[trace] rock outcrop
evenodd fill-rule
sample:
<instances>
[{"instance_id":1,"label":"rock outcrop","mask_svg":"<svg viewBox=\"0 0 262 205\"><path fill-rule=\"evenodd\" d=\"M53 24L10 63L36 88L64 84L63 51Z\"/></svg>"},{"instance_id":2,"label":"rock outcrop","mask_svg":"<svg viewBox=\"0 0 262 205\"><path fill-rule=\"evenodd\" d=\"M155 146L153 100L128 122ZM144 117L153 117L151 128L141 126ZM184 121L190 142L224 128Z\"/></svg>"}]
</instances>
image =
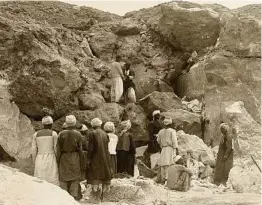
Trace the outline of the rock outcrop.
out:
<instances>
[{"instance_id":1,"label":"rock outcrop","mask_svg":"<svg viewBox=\"0 0 262 205\"><path fill-rule=\"evenodd\" d=\"M10 101L7 90L3 80L0 84L0 95L2 99L0 99L0 149L1 147L0 156L0 161L3 161L13 159L19 160L28 158L31 154L31 147L32 139L34 132L34 130L28 117L21 113L19 109L15 103Z\"/></svg>"},{"instance_id":2,"label":"rock outcrop","mask_svg":"<svg viewBox=\"0 0 262 205\"><path fill-rule=\"evenodd\" d=\"M45 181L27 175L16 170L0 164L0 203L12 205L16 204L27 205L47 204L54 205L79 205L79 203L75 201L73 197L59 187L55 185L48 183Z\"/></svg>"},{"instance_id":3,"label":"rock outcrop","mask_svg":"<svg viewBox=\"0 0 262 205\"><path fill-rule=\"evenodd\" d=\"M209 131L214 138L214 144L218 144L220 138L219 127L223 102L234 101L243 101L247 110L260 125L260 72L260 63L261 57L260 46L260 5L250 6L232 10L220 5L203 5L187 2L174 2L164 3L154 7L128 13L123 17L87 7L75 6L60 2L0 2L0 53L1 57L0 68L0 76L7 82L10 98L23 114L20 120L25 121L28 127L26 116L30 118L38 130L39 122L43 116L50 115L56 120L55 128L58 132L67 114L75 114L82 123L88 124L93 117L100 117L104 121L114 121L117 127L126 107L120 104L110 103L110 63L117 55L121 56L122 61L129 61L135 74L136 95L140 105L136 104L133 110L128 112L128 116L132 116L132 131L136 141L148 141L146 126L148 122L147 118L154 109L158 109L172 116L174 123L183 129L186 133L200 136L200 116L183 110L181 98L186 96L188 100L203 99L206 106L207 115L210 120ZM197 55L191 68L187 71L188 61L193 51L197 51ZM85 39L95 57L88 55L82 47L82 43ZM16 155L4 145L4 149L8 154ZM28 153L28 148L22 145L23 149L20 153ZM4 143L7 138L3 137Z\"/></svg>"},{"instance_id":4,"label":"rock outcrop","mask_svg":"<svg viewBox=\"0 0 262 205\"><path fill-rule=\"evenodd\" d=\"M228 183L231 184L236 191L241 193L245 192L249 192L260 193L261 181L261 174L258 168L252 158L257 162L258 166L261 164L261 132L260 125L256 123L256 122L246 110L244 106L244 103L240 101L241 102L228 102L225 108L225 114L224 118L236 129L237 133L237 138L234 140L238 140L239 144L239 151L235 147L234 166L231 170L229 175L229 179Z\"/></svg>"}]
</instances>

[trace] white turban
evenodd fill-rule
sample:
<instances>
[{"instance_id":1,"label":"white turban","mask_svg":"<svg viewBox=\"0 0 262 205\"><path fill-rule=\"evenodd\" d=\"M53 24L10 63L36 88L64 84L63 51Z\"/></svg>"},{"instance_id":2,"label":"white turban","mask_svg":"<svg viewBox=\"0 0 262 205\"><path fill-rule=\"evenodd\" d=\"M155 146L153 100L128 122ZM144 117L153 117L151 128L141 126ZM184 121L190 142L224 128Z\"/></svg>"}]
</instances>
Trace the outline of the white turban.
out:
<instances>
[{"instance_id":1,"label":"white turban","mask_svg":"<svg viewBox=\"0 0 262 205\"><path fill-rule=\"evenodd\" d=\"M153 117L158 114L160 114L160 110L157 110L153 111L153 115L152 113Z\"/></svg>"},{"instance_id":2,"label":"white turban","mask_svg":"<svg viewBox=\"0 0 262 205\"><path fill-rule=\"evenodd\" d=\"M175 156L174 161L175 163L182 158L180 155L176 155L176 158Z\"/></svg>"},{"instance_id":3,"label":"white turban","mask_svg":"<svg viewBox=\"0 0 262 205\"><path fill-rule=\"evenodd\" d=\"M101 127L102 123L102 122L99 118L95 118L91 120L91 126L94 127Z\"/></svg>"},{"instance_id":4,"label":"white turban","mask_svg":"<svg viewBox=\"0 0 262 205\"><path fill-rule=\"evenodd\" d=\"M86 125L82 124L82 127L80 131L87 131L88 129Z\"/></svg>"},{"instance_id":5,"label":"white turban","mask_svg":"<svg viewBox=\"0 0 262 205\"><path fill-rule=\"evenodd\" d=\"M122 121L120 125L123 130L129 130L130 129L132 125L131 126L131 121L129 120L125 120L127 121Z\"/></svg>"},{"instance_id":6,"label":"white turban","mask_svg":"<svg viewBox=\"0 0 262 205\"><path fill-rule=\"evenodd\" d=\"M172 118L168 117L165 117L164 122L163 120L164 125L168 125L172 124Z\"/></svg>"},{"instance_id":7,"label":"white turban","mask_svg":"<svg viewBox=\"0 0 262 205\"><path fill-rule=\"evenodd\" d=\"M228 124L227 123L223 123L220 125L220 129L222 133L224 132L228 132L229 130L230 129Z\"/></svg>"},{"instance_id":8,"label":"white turban","mask_svg":"<svg viewBox=\"0 0 262 205\"><path fill-rule=\"evenodd\" d=\"M75 126L76 124L76 117L73 115L70 115L66 116L66 122L67 126Z\"/></svg>"},{"instance_id":9,"label":"white turban","mask_svg":"<svg viewBox=\"0 0 262 205\"><path fill-rule=\"evenodd\" d=\"M115 127L113 122L106 122L104 126L104 130L107 132L114 133L115 131Z\"/></svg>"},{"instance_id":10,"label":"white turban","mask_svg":"<svg viewBox=\"0 0 262 205\"><path fill-rule=\"evenodd\" d=\"M44 125L48 125L53 124L53 120L51 116L45 116L47 117L43 117L42 120L42 124Z\"/></svg>"}]
</instances>

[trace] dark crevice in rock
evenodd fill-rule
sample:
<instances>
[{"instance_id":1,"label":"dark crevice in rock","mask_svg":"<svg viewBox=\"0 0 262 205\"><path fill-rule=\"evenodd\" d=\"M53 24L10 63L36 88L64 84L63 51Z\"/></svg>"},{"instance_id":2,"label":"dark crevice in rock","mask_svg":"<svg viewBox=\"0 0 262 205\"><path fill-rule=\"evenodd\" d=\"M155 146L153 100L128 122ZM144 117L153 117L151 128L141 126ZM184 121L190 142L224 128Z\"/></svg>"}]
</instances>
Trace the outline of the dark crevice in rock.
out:
<instances>
[{"instance_id":1,"label":"dark crevice in rock","mask_svg":"<svg viewBox=\"0 0 262 205\"><path fill-rule=\"evenodd\" d=\"M17 160L15 158L11 156L3 149L1 145L0 146L0 162L5 162L10 161L14 162Z\"/></svg>"}]
</instances>

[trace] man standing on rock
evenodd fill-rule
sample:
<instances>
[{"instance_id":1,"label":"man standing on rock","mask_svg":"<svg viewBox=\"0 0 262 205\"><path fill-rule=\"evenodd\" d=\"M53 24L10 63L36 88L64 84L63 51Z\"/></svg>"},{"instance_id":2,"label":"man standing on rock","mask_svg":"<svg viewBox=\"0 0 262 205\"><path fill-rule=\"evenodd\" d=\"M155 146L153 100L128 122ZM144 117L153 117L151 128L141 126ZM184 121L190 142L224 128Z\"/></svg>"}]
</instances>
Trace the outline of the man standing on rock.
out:
<instances>
[{"instance_id":1,"label":"man standing on rock","mask_svg":"<svg viewBox=\"0 0 262 205\"><path fill-rule=\"evenodd\" d=\"M82 140L81 133L75 129L76 123L76 119L74 115L66 116L66 121L67 129L59 133L57 147L57 159L59 168L59 172L60 184L61 188L65 190L72 196L77 200L80 200L79 195L79 185L81 177L81 168L80 157L82 154Z\"/></svg>"},{"instance_id":2,"label":"man standing on rock","mask_svg":"<svg viewBox=\"0 0 262 205\"><path fill-rule=\"evenodd\" d=\"M111 90L111 102L116 102L117 104L120 100L123 93L123 83L124 75L121 66L121 64L119 63L121 59L120 56L117 56L116 58L116 62L113 62L110 67L111 67L111 75L112 79Z\"/></svg>"},{"instance_id":3,"label":"man standing on rock","mask_svg":"<svg viewBox=\"0 0 262 205\"><path fill-rule=\"evenodd\" d=\"M152 115L153 115L153 119L148 125L148 129L149 139L148 146L144 153L144 161L146 165L150 168L151 168L151 163L150 156L155 153L160 152L161 149L157 141L157 135L162 128L161 124L160 123L160 112L159 110L155 110Z\"/></svg>"},{"instance_id":4,"label":"man standing on rock","mask_svg":"<svg viewBox=\"0 0 262 205\"><path fill-rule=\"evenodd\" d=\"M42 119L42 123L44 127L44 129L40 130L34 134L33 139L32 145L33 161L35 164L34 176L47 181L47 182L52 183L59 186L58 167L56 159L56 155L57 134L56 132L52 130L53 119L49 116L47 116Z\"/></svg>"}]
</instances>

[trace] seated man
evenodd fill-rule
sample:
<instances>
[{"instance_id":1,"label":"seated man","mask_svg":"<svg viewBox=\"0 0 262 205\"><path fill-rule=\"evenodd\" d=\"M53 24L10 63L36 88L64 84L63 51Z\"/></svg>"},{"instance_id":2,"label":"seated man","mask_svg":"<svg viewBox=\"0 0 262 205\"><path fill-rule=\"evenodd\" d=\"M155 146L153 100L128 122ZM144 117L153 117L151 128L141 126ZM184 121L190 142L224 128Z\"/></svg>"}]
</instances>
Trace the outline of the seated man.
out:
<instances>
[{"instance_id":1,"label":"seated man","mask_svg":"<svg viewBox=\"0 0 262 205\"><path fill-rule=\"evenodd\" d=\"M174 159L175 164L170 167L168 171L167 182L167 187L178 191L188 191L190 186L191 178L192 174L191 170L185 167L185 160L179 155L177 155Z\"/></svg>"}]
</instances>

